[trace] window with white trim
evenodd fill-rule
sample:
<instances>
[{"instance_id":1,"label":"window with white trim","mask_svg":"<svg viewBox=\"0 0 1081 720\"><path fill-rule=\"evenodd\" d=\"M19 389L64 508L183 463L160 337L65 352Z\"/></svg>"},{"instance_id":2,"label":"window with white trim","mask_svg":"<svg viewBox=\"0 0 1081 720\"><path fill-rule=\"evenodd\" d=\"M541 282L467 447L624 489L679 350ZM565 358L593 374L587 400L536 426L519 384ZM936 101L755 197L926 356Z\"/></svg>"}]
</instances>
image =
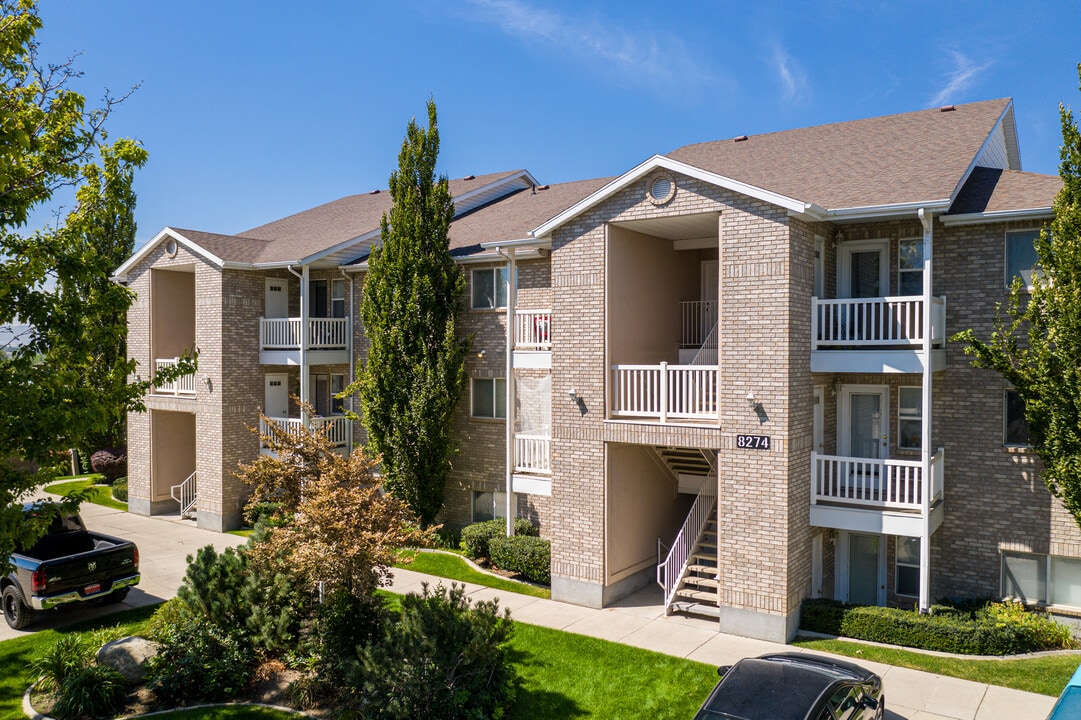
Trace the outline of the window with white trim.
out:
<instances>
[{"instance_id":1,"label":"window with white trim","mask_svg":"<svg viewBox=\"0 0 1081 720\"><path fill-rule=\"evenodd\" d=\"M899 273L899 294L903 296L918 296L923 294L923 269L924 265L923 250L923 239L905 239L899 242L898 275Z\"/></svg>"},{"instance_id":2,"label":"window with white trim","mask_svg":"<svg viewBox=\"0 0 1081 720\"><path fill-rule=\"evenodd\" d=\"M1032 275L1038 263L1038 258L1035 246L1035 241L1039 236L1040 230L1011 231L1006 232L1006 286L1010 287L1016 277L1020 277L1026 289L1032 289Z\"/></svg>"},{"instance_id":3,"label":"window with white trim","mask_svg":"<svg viewBox=\"0 0 1081 720\"><path fill-rule=\"evenodd\" d=\"M344 406L345 402L344 398L337 396L344 392L345 386L345 374L330 374L331 414L338 415L344 414Z\"/></svg>"},{"instance_id":4,"label":"window with white trim","mask_svg":"<svg viewBox=\"0 0 1081 720\"><path fill-rule=\"evenodd\" d=\"M472 416L478 418L506 419L507 415L506 400L506 380L502 378L472 378L471 397Z\"/></svg>"},{"instance_id":5,"label":"window with white trim","mask_svg":"<svg viewBox=\"0 0 1081 720\"><path fill-rule=\"evenodd\" d=\"M1081 558L1064 557L1039 553L1003 552L1001 594L1005 596L1017 598L1029 604L1045 604L1081 608Z\"/></svg>"},{"instance_id":6,"label":"window with white trim","mask_svg":"<svg viewBox=\"0 0 1081 720\"><path fill-rule=\"evenodd\" d=\"M904 537L898 536L896 540L895 569L895 594L914 597L919 597L920 565L920 537Z\"/></svg>"},{"instance_id":7,"label":"window with white trim","mask_svg":"<svg viewBox=\"0 0 1081 720\"><path fill-rule=\"evenodd\" d=\"M1004 436L1003 441L1004 445L1014 447L1028 447L1030 443L1029 427L1025 413L1025 406L1024 401L1016 390L1005 390L1004 397Z\"/></svg>"},{"instance_id":8,"label":"window with white trim","mask_svg":"<svg viewBox=\"0 0 1081 720\"><path fill-rule=\"evenodd\" d=\"M508 275L507 266L477 269L472 269L472 309L498 309L507 307L508 297L507 279Z\"/></svg>"},{"instance_id":9,"label":"window with white trim","mask_svg":"<svg viewBox=\"0 0 1081 720\"><path fill-rule=\"evenodd\" d=\"M331 318L346 318L345 279L336 279L331 281Z\"/></svg>"},{"instance_id":10,"label":"window with white trim","mask_svg":"<svg viewBox=\"0 0 1081 720\"><path fill-rule=\"evenodd\" d=\"M898 449L919 450L921 447L923 422L922 421L922 387L899 387L898 417Z\"/></svg>"},{"instance_id":11,"label":"window with white trim","mask_svg":"<svg viewBox=\"0 0 1081 720\"><path fill-rule=\"evenodd\" d=\"M472 505L472 522L481 522L506 517L506 493L498 492L478 491L474 490Z\"/></svg>"}]
</instances>

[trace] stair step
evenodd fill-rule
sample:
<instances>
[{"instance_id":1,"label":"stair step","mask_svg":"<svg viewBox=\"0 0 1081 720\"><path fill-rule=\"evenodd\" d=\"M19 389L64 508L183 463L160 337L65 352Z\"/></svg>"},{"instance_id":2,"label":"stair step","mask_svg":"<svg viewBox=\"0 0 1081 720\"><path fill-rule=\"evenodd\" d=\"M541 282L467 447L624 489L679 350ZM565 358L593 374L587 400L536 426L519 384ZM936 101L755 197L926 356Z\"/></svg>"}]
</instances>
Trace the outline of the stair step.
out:
<instances>
[{"instance_id":1,"label":"stair step","mask_svg":"<svg viewBox=\"0 0 1081 720\"><path fill-rule=\"evenodd\" d=\"M720 618L720 609L715 605L702 603L684 602L677 601L672 603L671 610L675 612L716 618Z\"/></svg>"},{"instance_id":2,"label":"stair step","mask_svg":"<svg viewBox=\"0 0 1081 720\"><path fill-rule=\"evenodd\" d=\"M688 572L697 573L704 573L711 576L715 576L718 571L718 567L715 565L691 564L693 565L688 566Z\"/></svg>"},{"instance_id":3,"label":"stair step","mask_svg":"<svg viewBox=\"0 0 1081 720\"><path fill-rule=\"evenodd\" d=\"M701 552L695 552L690 555L692 560L702 560L710 562L716 565L717 561L717 555L715 552L711 553Z\"/></svg>"},{"instance_id":4,"label":"stair step","mask_svg":"<svg viewBox=\"0 0 1081 720\"><path fill-rule=\"evenodd\" d=\"M715 538L713 541L703 540L698 541L698 547L704 549L710 549L715 552L717 548L717 543Z\"/></svg>"},{"instance_id":5,"label":"stair step","mask_svg":"<svg viewBox=\"0 0 1081 720\"><path fill-rule=\"evenodd\" d=\"M685 585L691 585L699 587L704 587L715 588L719 586L719 581L713 577L704 577L689 575L683 581Z\"/></svg>"},{"instance_id":6,"label":"stair step","mask_svg":"<svg viewBox=\"0 0 1081 720\"><path fill-rule=\"evenodd\" d=\"M699 602L710 602L716 604L716 600L717 596L716 592L710 592L686 588L682 588L676 591L675 596L686 598Z\"/></svg>"}]
</instances>

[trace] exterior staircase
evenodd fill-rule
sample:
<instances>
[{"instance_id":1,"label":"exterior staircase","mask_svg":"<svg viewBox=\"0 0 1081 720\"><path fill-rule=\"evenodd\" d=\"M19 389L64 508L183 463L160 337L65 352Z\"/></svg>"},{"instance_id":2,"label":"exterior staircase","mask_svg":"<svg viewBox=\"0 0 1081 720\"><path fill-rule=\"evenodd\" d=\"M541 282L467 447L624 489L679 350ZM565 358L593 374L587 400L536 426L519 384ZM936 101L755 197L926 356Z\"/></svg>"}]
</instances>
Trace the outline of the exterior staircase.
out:
<instances>
[{"instance_id":1,"label":"exterior staircase","mask_svg":"<svg viewBox=\"0 0 1081 720\"><path fill-rule=\"evenodd\" d=\"M180 514L182 518L189 517L194 517L194 512L197 501L197 473L193 472L183 483L171 487L170 492L171 496L180 506Z\"/></svg>"},{"instance_id":2,"label":"exterior staircase","mask_svg":"<svg viewBox=\"0 0 1081 720\"><path fill-rule=\"evenodd\" d=\"M718 552L716 506L714 506L688 560L687 566L681 578L677 584L674 597L666 609L666 613L677 612L714 617L719 617L718 600L718 589L720 581L717 552Z\"/></svg>"}]
</instances>

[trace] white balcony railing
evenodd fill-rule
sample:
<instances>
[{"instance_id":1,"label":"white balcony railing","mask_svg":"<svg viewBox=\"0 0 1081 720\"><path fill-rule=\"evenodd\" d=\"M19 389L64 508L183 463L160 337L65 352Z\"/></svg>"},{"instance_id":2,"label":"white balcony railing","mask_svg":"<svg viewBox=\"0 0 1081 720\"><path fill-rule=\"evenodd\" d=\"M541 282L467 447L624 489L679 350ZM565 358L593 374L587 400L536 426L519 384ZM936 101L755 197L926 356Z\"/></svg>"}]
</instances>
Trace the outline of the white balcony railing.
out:
<instances>
[{"instance_id":1,"label":"white balcony railing","mask_svg":"<svg viewBox=\"0 0 1081 720\"><path fill-rule=\"evenodd\" d=\"M260 348L267 350L290 349L299 349L301 345L301 318L260 318ZM348 318L309 318L308 349L339 349L347 347L348 331Z\"/></svg>"},{"instance_id":2,"label":"white balcony railing","mask_svg":"<svg viewBox=\"0 0 1081 720\"><path fill-rule=\"evenodd\" d=\"M308 420L313 431L321 427L326 427L327 436L334 447L340 447L348 444L349 422L344 416L329 416L327 417L313 417ZM273 417L268 419L285 430L291 435L299 435L303 430L303 424L300 418L291 418ZM260 435L269 435L269 428L266 420L260 417L259 426Z\"/></svg>"},{"instance_id":3,"label":"white balcony railing","mask_svg":"<svg viewBox=\"0 0 1081 720\"><path fill-rule=\"evenodd\" d=\"M717 322L718 305L716 301L685 301L681 303L682 323L681 348L699 348L704 344Z\"/></svg>"},{"instance_id":4,"label":"white balcony railing","mask_svg":"<svg viewBox=\"0 0 1081 720\"><path fill-rule=\"evenodd\" d=\"M552 346L551 341L551 310L515 310L515 348L522 350L550 350Z\"/></svg>"},{"instance_id":5,"label":"white balcony railing","mask_svg":"<svg viewBox=\"0 0 1081 720\"><path fill-rule=\"evenodd\" d=\"M185 375L181 376L170 382L163 382L160 386L156 386L153 390L154 394L175 395L175 396L188 395L195 395L195 373ZM155 359L155 374L168 367L174 367L179 363L179 358L172 358L170 359Z\"/></svg>"},{"instance_id":6,"label":"white balcony railing","mask_svg":"<svg viewBox=\"0 0 1081 720\"><path fill-rule=\"evenodd\" d=\"M551 474L551 456L550 451L551 439L547 436L516 434L514 439L515 467L516 472L539 474Z\"/></svg>"},{"instance_id":7,"label":"white balcony railing","mask_svg":"<svg viewBox=\"0 0 1081 720\"><path fill-rule=\"evenodd\" d=\"M833 456L812 453L811 504L831 503L889 510L926 511L942 496L944 451L940 448L932 457L930 485L924 482L922 463L918 461Z\"/></svg>"},{"instance_id":8,"label":"white balcony railing","mask_svg":"<svg viewBox=\"0 0 1081 720\"><path fill-rule=\"evenodd\" d=\"M663 423L673 419L705 420L717 418L718 373L716 365L670 365L662 362L658 365L613 365L612 406L612 416L641 417L656 417Z\"/></svg>"},{"instance_id":9,"label":"white balcony railing","mask_svg":"<svg viewBox=\"0 0 1081 720\"><path fill-rule=\"evenodd\" d=\"M815 349L843 346L848 347L873 346L920 346L924 340L923 298L919 296L900 296L898 297L833 299L812 298L812 341ZM937 345L943 343L945 328L945 298L935 297L932 301L931 342Z\"/></svg>"}]
</instances>

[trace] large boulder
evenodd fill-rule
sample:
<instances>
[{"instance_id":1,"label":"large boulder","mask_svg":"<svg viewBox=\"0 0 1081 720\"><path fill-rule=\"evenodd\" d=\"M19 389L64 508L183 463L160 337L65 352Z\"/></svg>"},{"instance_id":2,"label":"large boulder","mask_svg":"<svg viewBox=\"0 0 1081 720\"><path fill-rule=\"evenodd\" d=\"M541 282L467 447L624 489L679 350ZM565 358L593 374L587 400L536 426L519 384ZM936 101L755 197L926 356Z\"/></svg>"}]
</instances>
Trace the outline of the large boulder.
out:
<instances>
[{"instance_id":1,"label":"large boulder","mask_svg":"<svg viewBox=\"0 0 1081 720\"><path fill-rule=\"evenodd\" d=\"M160 647L159 643L145 638L132 636L107 643L100 648L96 655L96 660L99 665L113 667L121 673L129 684L135 684L141 682L145 673L145 665L148 660L158 654Z\"/></svg>"}]
</instances>

